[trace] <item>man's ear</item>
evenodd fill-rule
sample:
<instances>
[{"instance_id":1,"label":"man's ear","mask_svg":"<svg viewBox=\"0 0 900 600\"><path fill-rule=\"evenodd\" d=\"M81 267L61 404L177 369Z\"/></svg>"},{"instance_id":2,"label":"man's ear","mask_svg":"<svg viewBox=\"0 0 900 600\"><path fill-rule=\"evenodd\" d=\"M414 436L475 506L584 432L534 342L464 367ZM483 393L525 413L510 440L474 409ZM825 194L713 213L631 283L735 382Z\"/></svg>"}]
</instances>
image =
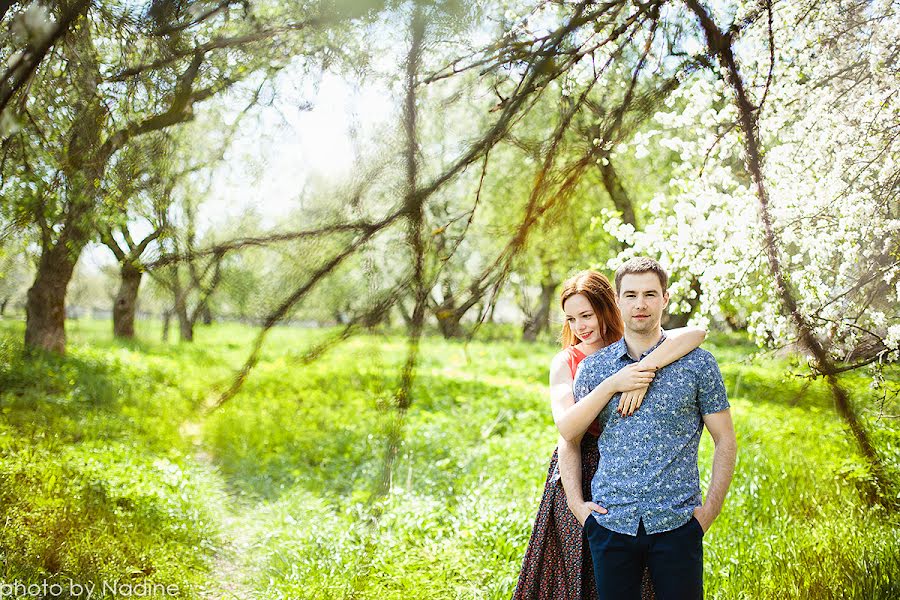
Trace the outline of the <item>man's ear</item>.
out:
<instances>
[{"instance_id":1,"label":"man's ear","mask_svg":"<svg viewBox=\"0 0 900 600\"><path fill-rule=\"evenodd\" d=\"M664 301L663 304L663 308L666 308L669 302L670 296L668 291L665 291L662 296Z\"/></svg>"}]
</instances>

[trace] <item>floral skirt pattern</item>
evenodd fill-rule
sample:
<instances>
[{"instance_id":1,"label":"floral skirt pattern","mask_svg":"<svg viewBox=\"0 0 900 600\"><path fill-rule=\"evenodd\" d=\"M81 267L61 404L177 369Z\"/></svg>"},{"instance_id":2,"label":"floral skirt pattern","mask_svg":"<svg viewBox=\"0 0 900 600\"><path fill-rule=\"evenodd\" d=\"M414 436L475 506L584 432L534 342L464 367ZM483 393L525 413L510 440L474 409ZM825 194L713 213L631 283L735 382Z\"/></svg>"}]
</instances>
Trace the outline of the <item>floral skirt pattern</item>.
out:
<instances>
[{"instance_id":1,"label":"floral skirt pattern","mask_svg":"<svg viewBox=\"0 0 900 600\"><path fill-rule=\"evenodd\" d=\"M565 493L560 480L554 478L559 452L555 450L551 459L544 491L514 594L512 600L598 600L589 546L580 524L568 508ZM597 467L599 456L595 437L586 433L582 441L582 482L584 497L590 498L590 484ZM644 571L641 596L643 600L651 600L655 598L648 570Z\"/></svg>"}]
</instances>

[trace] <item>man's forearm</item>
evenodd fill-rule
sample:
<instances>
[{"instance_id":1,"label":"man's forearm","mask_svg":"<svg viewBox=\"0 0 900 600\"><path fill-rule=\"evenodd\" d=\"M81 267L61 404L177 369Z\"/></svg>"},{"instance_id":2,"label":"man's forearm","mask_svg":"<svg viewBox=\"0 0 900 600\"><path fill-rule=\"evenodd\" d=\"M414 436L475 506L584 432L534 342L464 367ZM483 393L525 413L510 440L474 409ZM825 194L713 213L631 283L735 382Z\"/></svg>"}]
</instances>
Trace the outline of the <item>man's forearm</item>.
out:
<instances>
[{"instance_id":1,"label":"man's forearm","mask_svg":"<svg viewBox=\"0 0 900 600\"><path fill-rule=\"evenodd\" d=\"M712 511L715 516L721 512L733 475L736 462L737 443L734 437L720 440L715 444L711 478L704 506Z\"/></svg>"},{"instance_id":2,"label":"man's forearm","mask_svg":"<svg viewBox=\"0 0 900 600\"><path fill-rule=\"evenodd\" d=\"M582 460L580 444L581 436L572 441L568 441L560 435L558 447L558 464L562 483L566 496L568 505L584 501L582 486Z\"/></svg>"}]
</instances>

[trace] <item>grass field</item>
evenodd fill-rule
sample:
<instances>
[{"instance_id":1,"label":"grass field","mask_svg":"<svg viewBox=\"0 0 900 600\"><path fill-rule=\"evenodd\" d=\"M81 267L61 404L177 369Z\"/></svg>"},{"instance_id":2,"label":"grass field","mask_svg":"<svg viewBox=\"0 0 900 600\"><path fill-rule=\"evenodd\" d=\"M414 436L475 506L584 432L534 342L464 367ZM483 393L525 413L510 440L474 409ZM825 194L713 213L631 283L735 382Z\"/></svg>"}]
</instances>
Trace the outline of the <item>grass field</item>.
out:
<instances>
[{"instance_id":1,"label":"grass field","mask_svg":"<svg viewBox=\"0 0 900 600\"><path fill-rule=\"evenodd\" d=\"M390 495L373 495L381 475L390 407L404 353L403 338L373 334L351 340L310 366L299 364L305 349L326 332L284 328L273 330L260 363L239 395L210 415L204 410L243 360L255 330L235 324L198 329L195 344L161 344L154 324L139 326L140 342L112 342L109 322L71 321L67 357L23 358L21 322L0 322L0 571L3 582L95 585L93 598L112 597L111 586L146 586L159 592L163 585L176 586L179 598L346 599L509 598L515 583L556 438L546 399L546 373L553 346L500 341L459 343L427 338ZM793 376L790 359L755 357L755 348L736 338L720 337L705 345L720 361L732 402L740 449L736 474L724 512L705 537L705 574L708 599L813 598L900 599L900 517L864 504L858 489L870 476L832 407L825 385ZM895 480L900 472L900 423L873 410L875 397L862 373L845 379ZM712 447L706 434L701 445L701 479L708 478ZM882 412L895 416L900 409L890 404Z\"/></svg>"}]
</instances>

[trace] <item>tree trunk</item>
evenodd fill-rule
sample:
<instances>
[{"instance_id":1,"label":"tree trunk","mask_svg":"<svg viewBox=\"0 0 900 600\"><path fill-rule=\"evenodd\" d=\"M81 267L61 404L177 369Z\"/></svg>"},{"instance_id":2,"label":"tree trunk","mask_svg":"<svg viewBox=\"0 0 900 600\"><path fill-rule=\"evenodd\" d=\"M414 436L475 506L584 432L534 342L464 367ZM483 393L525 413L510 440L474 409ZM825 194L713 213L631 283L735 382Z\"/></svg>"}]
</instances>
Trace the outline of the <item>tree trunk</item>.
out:
<instances>
[{"instance_id":1,"label":"tree trunk","mask_svg":"<svg viewBox=\"0 0 900 600\"><path fill-rule=\"evenodd\" d=\"M401 377L401 386L393 400L394 415L387 432L387 446L385 452L380 483L372 495L372 499L383 497L390 493L392 483L393 467L403 442L405 414L412 402L412 389L415 378L421 337L423 331L429 291L426 283L425 262L425 252L426 244L423 233L424 219L424 197L417 194L418 154L416 88L426 27L424 9L416 3L410 27L411 43L406 65L406 94L404 112L404 121L406 132L406 204L408 224L406 238L413 251L413 286L415 302L407 342L407 354Z\"/></svg>"},{"instance_id":2,"label":"tree trunk","mask_svg":"<svg viewBox=\"0 0 900 600\"><path fill-rule=\"evenodd\" d=\"M171 309L164 311L163 316L162 333L161 338L163 342L168 342L169 336L170 327L172 312L174 312Z\"/></svg>"},{"instance_id":3,"label":"tree trunk","mask_svg":"<svg viewBox=\"0 0 900 600\"><path fill-rule=\"evenodd\" d=\"M137 305L137 299L143 273L130 262L126 262L122 265L120 287L113 308L113 328L115 337L123 339L134 339L134 329L135 313Z\"/></svg>"},{"instance_id":4,"label":"tree trunk","mask_svg":"<svg viewBox=\"0 0 900 600\"><path fill-rule=\"evenodd\" d=\"M364 320L364 326L370 331L380 326L390 329L393 324L393 316L391 310L384 310L381 314L373 315L373 318Z\"/></svg>"},{"instance_id":5,"label":"tree trunk","mask_svg":"<svg viewBox=\"0 0 900 600\"><path fill-rule=\"evenodd\" d=\"M541 284L541 290L540 303L538 309L533 317L527 320L523 329L523 338L525 341L534 342L539 334L549 326L549 320L551 305L558 282L546 277Z\"/></svg>"},{"instance_id":6,"label":"tree trunk","mask_svg":"<svg viewBox=\"0 0 900 600\"><path fill-rule=\"evenodd\" d=\"M457 305L457 300L454 294L452 284L448 277L442 281L442 298L440 304L432 299L432 311L437 319L440 332L445 339L452 339L464 337L465 331L461 325L461 321L466 312L478 302L479 298L471 298L462 305Z\"/></svg>"},{"instance_id":7,"label":"tree trunk","mask_svg":"<svg viewBox=\"0 0 900 600\"><path fill-rule=\"evenodd\" d=\"M201 320L204 325L211 325L213 321L211 310L208 304L204 304L201 311Z\"/></svg>"},{"instance_id":8,"label":"tree trunk","mask_svg":"<svg viewBox=\"0 0 900 600\"><path fill-rule=\"evenodd\" d=\"M182 301L179 308L175 311L179 322L179 328L180 340L184 342L193 342L193 326L187 314L186 307Z\"/></svg>"},{"instance_id":9,"label":"tree trunk","mask_svg":"<svg viewBox=\"0 0 900 600\"><path fill-rule=\"evenodd\" d=\"M487 320L488 323L494 323L495 321L495 314L497 303L498 302L493 302L490 307L490 309L488 313Z\"/></svg>"},{"instance_id":10,"label":"tree trunk","mask_svg":"<svg viewBox=\"0 0 900 600\"><path fill-rule=\"evenodd\" d=\"M96 90L96 79L92 76L100 73L89 26L72 28L71 44L62 45L65 52L78 59L83 75L74 80L80 101L74 103L76 115L68 134L61 165L67 187L64 213L56 223L63 226L58 230L46 220L47 215L39 212L36 220L41 225L42 251L35 280L27 295L25 344L27 348L37 348L60 353L65 353L65 295L80 253L95 232L98 183L103 181L107 163L114 150L101 142L101 134L109 115L108 108ZM80 7L87 8L90 3L83 3Z\"/></svg>"},{"instance_id":11,"label":"tree trunk","mask_svg":"<svg viewBox=\"0 0 900 600\"><path fill-rule=\"evenodd\" d=\"M33 286L27 291L25 344L27 348L35 348L64 354L66 342L65 325L65 299L67 287L71 279L78 256L62 242L42 252Z\"/></svg>"},{"instance_id":12,"label":"tree trunk","mask_svg":"<svg viewBox=\"0 0 900 600\"><path fill-rule=\"evenodd\" d=\"M601 159L598 165L600 171L603 184L615 207L621 214L624 222L629 224L637 229L636 215L633 204L622 184L617 172L612 163L609 154L604 154Z\"/></svg>"},{"instance_id":13,"label":"tree trunk","mask_svg":"<svg viewBox=\"0 0 900 600\"><path fill-rule=\"evenodd\" d=\"M439 329L445 339L457 339L464 336L465 332L461 325L462 314L457 310L453 309L439 309L436 313Z\"/></svg>"},{"instance_id":14,"label":"tree trunk","mask_svg":"<svg viewBox=\"0 0 900 600\"><path fill-rule=\"evenodd\" d=\"M8 296L6 299L5 297L1 303L0 301L0 317L6 316L5 315L5 310L9 300Z\"/></svg>"},{"instance_id":15,"label":"tree trunk","mask_svg":"<svg viewBox=\"0 0 900 600\"><path fill-rule=\"evenodd\" d=\"M412 316L401 299L395 304L407 329L410 329L412 326Z\"/></svg>"},{"instance_id":16,"label":"tree trunk","mask_svg":"<svg viewBox=\"0 0 900 600\"><path fill-rule=\"evenodd\" d=\"M185 294L182 289L176 273L174 280L175 284L174 294L175 300L174 311L177 317L179 324L179 328L180 340L184 342L193 342L193 325L188 313Z\"/></svg>"}]
</instances>

